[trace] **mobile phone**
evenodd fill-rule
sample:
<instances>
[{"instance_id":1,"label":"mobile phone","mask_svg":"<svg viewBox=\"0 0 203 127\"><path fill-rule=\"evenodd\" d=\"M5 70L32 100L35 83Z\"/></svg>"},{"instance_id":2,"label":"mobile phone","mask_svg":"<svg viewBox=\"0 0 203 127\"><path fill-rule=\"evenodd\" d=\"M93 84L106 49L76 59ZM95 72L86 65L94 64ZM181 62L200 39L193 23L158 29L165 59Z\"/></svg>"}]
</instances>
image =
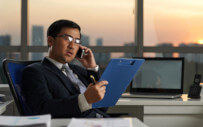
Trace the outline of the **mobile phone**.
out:
<instances>
[{"instance_id":1,"label":"mobile phone","mask_svg":"<svg viewBox=\"0 0 203 127\"><path fill-rule=\"evenodd\" d=\"M86 53L84 52L85 50L80 48L79 49L76 55L78 58L82 59L84 54Z\"/></svg>"},{"instance_id":2,"label":"mobile phone","mask_svg":"<svg viewBox=\"0 0 203 127\"><path fill-rule=\"evenodd\" d=\"M201 75L200 74L196 74L194 78L193 86L192 84L189 91L188 97L197 99L201 97L200 95L202 87L203 86L200 86L201 79Z\"/></svg>"}]
</instances>

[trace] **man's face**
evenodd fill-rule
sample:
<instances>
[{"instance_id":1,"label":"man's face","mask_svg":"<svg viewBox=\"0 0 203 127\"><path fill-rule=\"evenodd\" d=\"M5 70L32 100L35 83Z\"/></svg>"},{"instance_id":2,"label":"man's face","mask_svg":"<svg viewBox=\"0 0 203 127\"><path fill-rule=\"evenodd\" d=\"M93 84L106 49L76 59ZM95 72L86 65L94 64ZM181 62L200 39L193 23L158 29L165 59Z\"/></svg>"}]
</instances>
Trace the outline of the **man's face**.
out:
<instances>
[{"instance_id":1,"label":"man's face","mask_svg":"<svg viewBox=\"0 0 203 127\"><path fill-rule=\"evenodd\" d=\"M49 36L48 39L48 44L50 48L49 51L49 57L59 62L64 64L72 61L75 57L79 48L79 44L77 44L75 43L75 39L80 39L80 33L78 29L74 28L62 28L62 29L58 35L54 38ZM64 37L60 36L61 35L69 35L74 38L72 42L69 42L71 41L65 39Z\"/></svg>"}]
</instances>

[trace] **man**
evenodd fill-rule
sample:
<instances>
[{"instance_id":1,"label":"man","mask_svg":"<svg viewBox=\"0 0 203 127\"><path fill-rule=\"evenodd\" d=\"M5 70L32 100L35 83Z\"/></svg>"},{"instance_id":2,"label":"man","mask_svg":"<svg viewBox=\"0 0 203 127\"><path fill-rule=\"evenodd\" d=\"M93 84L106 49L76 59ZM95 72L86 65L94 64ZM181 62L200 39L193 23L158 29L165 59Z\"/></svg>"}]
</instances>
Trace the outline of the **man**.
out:
<instances>
[{"instance_id":1,"label":"man","mask_svg":"<svg viewBox=\"0 0 203 127\"><path fill-rule=\"evenodd\" d=\"M95 61L94 56L92 52L89 48L82 46L80 41L81 35L80 30L80 26L73 22L68 20L59 20L50 25L47 32L47 41L49 49L48 56L43 59L41 63L35 63L28 66L23 70L22 83L22 92L24 95L26 103L31 110L33 115L50 113L53 118L70 117L105 117L105 109L93 109L91 104L102 100L105 94L105 90L108 83L107 81L98 82L94 85L92 84L90 79L90 75L94 75L97 81L99 79L98 72L98 66ZM79 48L84 49L86 55L81 59L77 58L82 64L86 69L69 63L76 57L77 52Z\"/></svg>"}]
</instances>

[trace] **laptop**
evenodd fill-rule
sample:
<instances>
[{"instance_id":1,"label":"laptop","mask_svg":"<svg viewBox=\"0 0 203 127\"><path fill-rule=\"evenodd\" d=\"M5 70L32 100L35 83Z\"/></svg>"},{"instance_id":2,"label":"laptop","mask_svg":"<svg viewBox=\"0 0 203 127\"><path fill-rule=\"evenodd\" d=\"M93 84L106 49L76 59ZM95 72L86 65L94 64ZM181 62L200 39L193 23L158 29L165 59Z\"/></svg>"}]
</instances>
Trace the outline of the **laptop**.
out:
<instances>
[{"instance_id":1,"label":"laptop","mask_svg":"<svg viewBox=\"0 0 203 127\"><path fill-rule=\"evenodd\" d=\"M130 94L125 94L121 97L131 97L152 98L177 98L181 96L183 92L183 84L184 62L184 58L143 58L141 59L145 59L145 61L138 72L137 73L135 77L134 77L130 86Z\"/></svg>"}]
</instances>

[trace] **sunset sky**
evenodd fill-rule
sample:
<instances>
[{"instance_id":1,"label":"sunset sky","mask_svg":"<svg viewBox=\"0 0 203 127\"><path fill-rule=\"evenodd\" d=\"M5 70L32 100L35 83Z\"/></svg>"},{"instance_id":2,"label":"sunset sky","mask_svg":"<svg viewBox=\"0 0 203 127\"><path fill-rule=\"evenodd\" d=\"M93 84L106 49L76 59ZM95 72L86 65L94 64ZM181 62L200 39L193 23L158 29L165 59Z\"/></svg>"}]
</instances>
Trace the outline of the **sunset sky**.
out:
<instances>
[{"instance_id":1,"label":"sunset sky","mask_svg":"<svg viewBox=\"0 0 203 127\"><path fill-rule=\"evenodd\" d=\"M144 26L145 30L144 36L145 35L144 41L145 39L145 45L149 45L154 44L157 42L172 42L176 45L180 42L190 43L191 42L198 42L199 40L203 40L203 7L203 1L201 0L194 0L196 1L188 0L145 0L145 4L144 8L145 12L145 23L144 21L145 27Z\"/></svg>"},{"instance_id":2,"label":"sunset sky","mask_svg":"<svg viewBox=\"0 0 203 127\"><path fill-rule=\"evenodd\" d=\"M134 6L134 0L30 0L29 5L29 10L30 36L31 34L31 25L39 25L44 26L44 36L46 35L46 31L49 25L56 20L61 19L70 19L76 22L81 26L83 34L90 36L90 40L93 46L97 38L103 37L104 45L116 45L120 46L127 42L134 42L134 16L133 12ZM144 0L144 46L153 46L159 43L164 42L174 43L175 47L178 43L183 42L187 43L194 42L201 42L198 40L203 40L203 1L201 0ZM1 21L0 22L0 35L10 34L12 37L12 45L20 45L20 12L21 0L0 0L0 11L4 13L0 14ZM31 41L31 35L30 38Z\"/></svg>"}]
</instances>

